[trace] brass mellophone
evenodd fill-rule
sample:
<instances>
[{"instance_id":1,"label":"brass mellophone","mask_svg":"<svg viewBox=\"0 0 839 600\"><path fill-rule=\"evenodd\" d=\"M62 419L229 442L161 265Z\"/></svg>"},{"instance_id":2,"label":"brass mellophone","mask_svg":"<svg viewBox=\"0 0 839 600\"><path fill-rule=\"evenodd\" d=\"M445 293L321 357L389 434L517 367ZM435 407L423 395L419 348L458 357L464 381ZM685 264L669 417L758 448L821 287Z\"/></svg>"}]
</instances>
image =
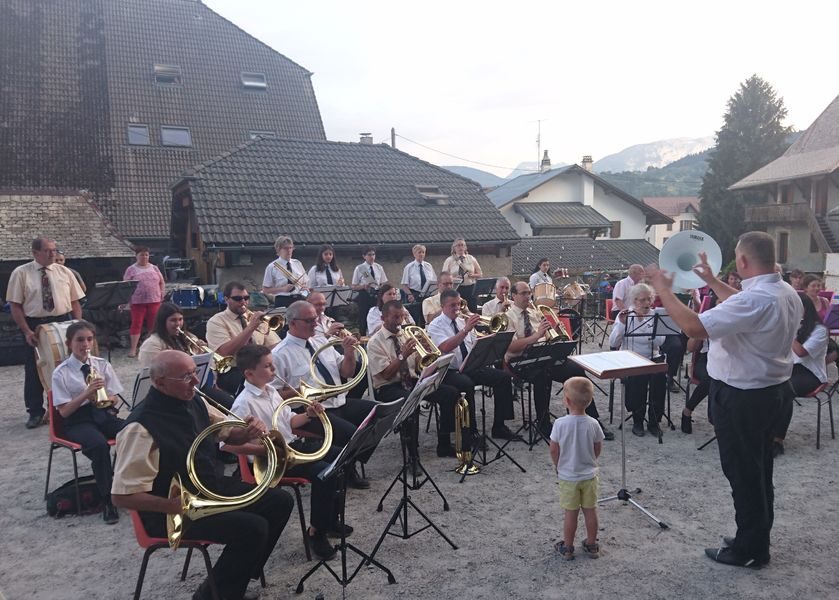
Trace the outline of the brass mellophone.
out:
<instances>
[{"instance_id":1,"label":"brass mellophone","mask_svg":"<svg viewBox=\"0 0 839 600\"><path fill-rule=\"evenodd\" d=\"M278 312L273 312L278 309L272 309L262 316L262 322L265 323L270 331L276 331L282 328L285 324L285 315ZM253 315L253 311L246 311L243 315L246 320L249 322Z\"/></svg>"}]
</instances>

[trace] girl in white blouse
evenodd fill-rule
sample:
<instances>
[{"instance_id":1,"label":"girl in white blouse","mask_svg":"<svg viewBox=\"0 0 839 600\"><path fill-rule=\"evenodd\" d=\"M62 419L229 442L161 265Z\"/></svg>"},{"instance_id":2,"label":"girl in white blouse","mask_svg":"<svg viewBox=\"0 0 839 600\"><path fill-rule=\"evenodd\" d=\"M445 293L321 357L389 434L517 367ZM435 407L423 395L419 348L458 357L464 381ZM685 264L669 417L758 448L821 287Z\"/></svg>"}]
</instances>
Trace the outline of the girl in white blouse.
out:
<instances>
[{"instance_id":1,"label":"girl in white blouse","mask_svg":"<svg viewBox=\"0 0 839 600\"><path fill-rule=\"evenodd\" d=\"M530 287L535 288L538 284L547 283L553 284L553 280L549 272L551 266L548 258L542 258L537 263L536 269L530 277L529 282Z\"/></svg>"},{"instance_id":2,"label":"girl in white blouse","mask_svg":"<svg viewBox=\"0 0 839 600\"><path fill-rule=\"evenodd\" d=\"M344 279L342 273L337 263L333 246L329 244L324 244L320 249L318 256L317 263L308 271L309 287L335 286L344 286Z\"/></svg>"}]
</instances>

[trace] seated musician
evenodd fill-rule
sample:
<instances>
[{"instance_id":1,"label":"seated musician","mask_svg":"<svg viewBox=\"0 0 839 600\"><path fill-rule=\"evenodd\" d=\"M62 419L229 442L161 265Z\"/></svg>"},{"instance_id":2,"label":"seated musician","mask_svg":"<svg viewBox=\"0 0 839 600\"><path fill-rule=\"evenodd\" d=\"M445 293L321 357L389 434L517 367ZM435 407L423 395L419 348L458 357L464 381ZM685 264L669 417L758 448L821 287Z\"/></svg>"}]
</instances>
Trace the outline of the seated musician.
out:
<instances>
[{"instance_id":1,"label":"seated musician","mask_svg":"<svg viewBox=\"0 0 839 600\"><path fill-rule=\"evenodd\" d=\"M422 312L426 325L430 324L436 317L440 315L442 311L441 302L441 294L446 290L453 289L453 277L447 272L442 272L438 279L438 292L422 301Z\"/></svg>"},{"instance_id":2,"label":"seated musician","mask_svg":"<svg viewBox=\"0 0 839 600\"><path fill-rule=\"evenodd\" d=\"M412 252L415 260L406 265L404 268L401 280L401 288L406 297L408 303L412 304L419 301L423 298L427 291L429 284L436 282L437 278L434 270L431 264L425 261L426 249L424 245L418 244L412 247Z\"/></svg>"},{"instance_id":3,"label":"seated musician","mask_svg":"<svg viewBox=\"0 0 839 600\"><path fill-rule=\"evenodd\" d=\"M382 266L376 262L376 249L372 247L364 248L363 257L364 261L354 269L351 285L352 289L358 293L356 299L359 311L358 321L359 329L359 335L368 335L367 322L367 313L376 303L377 290L387 282L387 276Z\"/></svg>"},{"instance_id":4,"label":"seated musician","mask_svg":"<svg viewBox=\"0 0 839 600\"><path fill-rule=\"evenodd\" d=\"M279 335L269 329L262 319L264 313L259 311L249 314L248 304L250 296L244 284L237 281L232 281L225 284L224 293L227 304L227 309L214 315L207 321L206 332L207 342L216 353L222 356L232 356L248 343L253 343L272 348L280 342ZM224 390L233 395L237 394L244 381L244 376L236 366L229 371L219 375L217 385Z\"/></svg>"},{"instance_id":5,"label":"seated musician","mask_svg":"<svg viewBox=\"0 0 839 600\"><path fill-rule=\"evenodd\" d=\"M329 244L325 244L320 247L317 261L315 265L311 267L307 275L310 287L337 286L344 286L344 279L341 270L337 263L333 246Z\"/></svg>"},{"instance_id":6,"label":"seated musician","mask_svg":"<svg viewBox=\"0 0 839 600\"><path fill-rule=\"evenodd\" d=\"M665 336L656 336L651 340L654 324L653 313L651 309L654 292L648 284L639 283L628 289L626 296L626 308L619 313L609 339L610 347L633 351L647 358L657 359ZM625 406L632 413L633 419L632 432L638 436L644 436L644 409L648 407L648 431L657 438L661 435L660 420L664 413L666 378L664 373L649 375L642 375L625 378L626 391ZM628 327L634 335L630 337L624 337Z\"/></svg>"},{"instance_id":7,"label":"seated musician","mask_svg":"<svg viewBox=\"0 0 839 600\"><path fill-rule=\"evenodd\" d=\"M633 308L628 301L627 295L630 288L636 285L642 281L645 275L644 267L639 264L632 264L629 268L627 276L616 283L614 287L612 298L613 298L612 319L616 317L617 313L621 311Z\"/></svg>"},{"instance_id":8,"label":"seated musician","mask_svg":"<svg viewBox=\"0 0 839 600\"><path fill-rule=\"evenodd\" d=\"M302 263L292 257L294 249L294 243L291 237L281 234L276 240L274 246L278 258L267 265L264 275L262 287L262 292L274 296L275 307L287 307L293 302L303 298L303 294L307 293L309 288L308 277ZM274 264L275 262L282 266L287 272L285 273ZM287 273L291 274L294 278L289 280Z\"/></svg>"},{"instance_id":9,"label":"seated musician","mask_svg":"<svg viewBox=\"0 0 839 600\"><path fill-rule=\"evenodd\" d=\"M141 368L149 367L153 359L162 351L168 349L178 350L193 355L201 352L190 344L184 334L186 330L182 309L174 303L166 302L161 304L155 317L153 331L140 347L138 356ZM207 394L227 408L232 406L234 398L231 394L217 386L215 379L218 375L214 375L201 387L201 391Z\"/></svg>"},{"instance_id":10,"label":"seated musician","mask_svg":"<svg viewBox=\"0 0 839 600\"><path fill-rule=\"evenodd\" d=\"M123 429L117 436L116 452L117 457L112 488L113 503L119 507L138 511L147 533L154 537L167 537L165 514L183 514L180 498L168 498L170 483L175 473L179 474L184 485L194 493L187 470L187 454L197 434L213 423L225 420L226 416L194 395L194 386L198 383L195 364L190 356L176 350L164 350L150 364L152 386L147 396L130 414ZM241 600L244 596L250 580L257 580L293 510L294 502L289 492L271 488L254 503L246 507L188 522L183 537L187 540L204 540L225 545L213 569L212 576L221 598ZM221 471L216 459L216 445L209 439L199 446L194 462L199 479L208 488L224 495L236 495L248 492L254 487L235 478L219 475ZM252 417L247 417L248 427L223 429L218 436L219 440L233 444L244 444L261 436L266 430L265 425ZM205 579L193 596L193 600L208 600L211 596L210 582Z\"/></svg>"},{"instance_id":11,"label":"seated musician","mask_svg":"<svg viewBox=\"0 0 839 600\"><path fill-rule=\"evenodd\" d=\"M493 316L496 314L507 311L512 304L509 297L511 284L509 278L505 277L500 277L496 280L495 287L495 297L483 304L481 310L482 316Z\"/></svg>"},{"instance_id":12,"label":"seated musician","mask_svg":"<svg viewBox=\"0 0 839 600\"><path fill-rule=\"evenodd\" d=\"M103 521L109 525L118 522L119 515L111 500L112 469L110 447L107 439L113 439L123 426L124 421L116 416L117 410L113 408L97 408L93 403L99 390L104 389L110 401L114 404L123 388L110 363L102 358L91 355L96 338L95 327L87 321L81 320L70 325L66 332L66 342L70 355L54 369L52 376L52 402L63 421L62 437L81 444L83 454L91 460L92 468L97 487L104 501ZM87 380L95 370L98 377Z\"/></svg>"},{"instance_id":13,"label":"seated musician","mask_svg":"<svg viewBox=\"0 0 839 600\"><path fill-rule=\"evenodd\" d=\"M404 315L404 308L399 300L392 300L383 305L382 326L370 339L367 346L369 366L372 375L376 401L391 402L403 397L407 397L417 382L418 374L416 347L415 340L403 337L400 330ZM440 422L436 452L439 457L455 457L455 451L451 441L451 435L455 427L455 403L459 396L458 390L444 383L433 393L426 396L425 400L439 404L439 416Z\"/></svg>"},{"instance_id":14,"label":"seated musician","mask_svg":"<svg viewBox=\"0 0 839 600\"><path fill-rule=\"evenodd\" d=\"M442 267L441 273L448 273L460 282L458 290L462 298L467 300L470 312L478 312L474 293L476 280L483 276L480 265L473 255L468 253L466 241L462 238L457 238L452 244L450 256L446 258Z\"/></svg>"},{"instance_id":15,"label":"seated musician","mask_svg":"<svg viewBox=\"0 0 839 600\"><path fill-rule=\"evenodd\" d=\"M492 386L494 405L494 418L491 433L494 439L513 439L516 435L505 425L504 421L513 418L513 394L510 376L488 364L468 375L458 371L477 341L477 337L474 329L480 317L473 313L468 319L464 319L460 312L461 298L457 290L449 289L441 293L442 313L429 324L427 329L429 336L442 353L453 353L454 357L450 365L443 382L466 394L473 426L473 434L477 434L474 420L475 402L475 384Z\"/></svg>"},{"instance_id":16,"label":"seated musician","mask_svg":"<svg viewBox=\"0 0 839 600\"><path fill-rule=\"evenodd\" d=\"M315 333L312 339L316 349L327 342L330 338L336 335L345 328L344 324L326 315L325 311L327 302L325 296L319 292L312 292L306 300L315 307L317 314L317 319L315 329Z\"/></svg>"},{"instance_id":17,"label":"seated musician","mask_svg":"<svg viewBox=\"0 0 839 600\"><path fill-rule=\"evenodd\" d=\"M343 356L333 348L329 348L319 354L316 367L321 384L314 381L311 375L311 361L316 349L312 342L317 321L316 308L306 301L298 301L289 306L286 315L288 326L288 335L271 351L276 372L274 384L284 399L294 396L302 381L316 387L341 385L342 379L349 379L356 375L356 353L353 348L358 342L353 336L346 336L342 341ZM346 445L358 426L369 414L376 403L359 398L348 398L347 392L322 401L332 427L335 443L341 446ZM347 471L347 483L352 487L363 489L369 488L369 482L360 475L353 464ZM366 464L373 450L360 456L360 460Z\"/></svg>"},{"instance_id":18,"label":"seated musician","mask_svg":"<svg viewBox=\"0 0 839 600\"><path fill-rule=\"evenodd\" d=\"M553 279L550 273L551 265L549 259L543 258L536 263L536 268L529 278L529 284L531 289L540 284L553 284Z\"/></svg>"},{"instance_id":19,"label":"seated musician","mask_svg":"<svg viewBox=\"0 0 839 600\"><path fill-rule=\"evenodd\" d=\"M339 509L335 478L321 479L317 477L339 455L340 447L333 445L323 460L295 465L285 472L285 476L307 478L311 483L310 527L308 531L311 548L320 559L327 560L335 556L335 548L328 542L327 533L340 537ZM242 391L236 398L232 411L239 418L253 417L266 424L272 423L274 413L283 400L271 384L275 377L275 371L270 350L263 346L248 344L236 353L236 362L244 373L246 382ZM285 406L278 419L278 429L286 443L295 450L302 453L313 453L320 449L322 440L318 438L301 438L293 433L293 428L301 428L318 417L324 410L322 403L315 402L299 414L295 414L290 407ZM223 445L224 450L238 454L249 454L251 462L256 455L265 455L265 447L257 442L236 446L229 444ZM352 527L345 524L344 528L346 536L353 531Z\"/></svg>"},{"instance_id":20,"label":"seated musician","mask_svg":"<svg viewBox=\"0 0 839 600\"><path fill-rule=\"evenodd\" d=\"M367 317L367 333L371 336L382 327L382 310L385 303L399 299L399 290L390 284L384 284L379 289L377 297L377 305L371 308ZM414 325L415 321L408 311L403 307L404 318L402 324L409 324Z\"/></svg>"}]
</instances>

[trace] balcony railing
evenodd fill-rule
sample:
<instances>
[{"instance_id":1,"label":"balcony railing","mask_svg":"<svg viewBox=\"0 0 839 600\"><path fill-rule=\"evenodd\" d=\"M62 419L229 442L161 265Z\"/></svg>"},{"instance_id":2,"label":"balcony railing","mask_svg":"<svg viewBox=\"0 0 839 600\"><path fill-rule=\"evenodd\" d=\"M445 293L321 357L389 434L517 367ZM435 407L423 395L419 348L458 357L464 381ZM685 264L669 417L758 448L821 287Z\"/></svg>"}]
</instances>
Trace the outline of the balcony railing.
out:
<instances>
[{"instance_id":1,"label":"balcony railing","mask_svg":"<svg viewBox=\"0 0 839 600\"><path fill-rule=\"evenodd\" d=\"M747 206L745 210L745 220L749 223L753 224L764 223L803 223L808 222L812 214L809 203L795 203L793 204L773 204L753 206Z\"/></svg>"}]
</instances>

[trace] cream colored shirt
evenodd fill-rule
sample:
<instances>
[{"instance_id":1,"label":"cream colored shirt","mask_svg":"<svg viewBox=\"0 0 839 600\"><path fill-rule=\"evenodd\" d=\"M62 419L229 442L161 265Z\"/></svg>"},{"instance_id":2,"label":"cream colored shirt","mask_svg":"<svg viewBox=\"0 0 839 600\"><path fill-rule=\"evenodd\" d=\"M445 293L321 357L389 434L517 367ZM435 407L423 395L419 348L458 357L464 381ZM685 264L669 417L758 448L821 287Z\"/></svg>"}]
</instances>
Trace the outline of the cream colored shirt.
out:
<instances>
[{"instance_id":1,"label":"cream colored shirt","mask_svg":"<svg viewBox=\"0 0 839 600\"><path fill-rule=\"evenodd\" d=\"M502 311L501 301L496 297L486 302L482 305L481 312L482 316L492 316Z\"/></svg>"},{"instance_id":2,"label":"cream colored shirt","mask_svg":"<svg viewBox=\"0 0 839 600\"><path fill-rule=\"evenodd\" d=\"M401 345L401 340L394 334L382 327L371 337L367 345L368 361L368 368L372 374L374 388L377 389L385 385L400 382L401 378L398 370L392 378L388 379L383 378L381 374L392 361L397 358L397 353L393 338L397 338ZM417 366L417 354L413 352L407 360L409 372L415 378Z\"/></svg>"},{"instance_id":3,"label":"cream colored shirt","mask_svg":"<svg viewBox=\"0 0 839 600\"><path fill-rule=\"evenodd\" d=\"M444 262L441 273L446 272L450 273L456 280L462 279L461 285L469 286L475 283L476 279L473 274L481 270L478 261L471 255L466 253L461 261L454 255L448 257ZM461 266L465 274L461 276ZM472 273L472 275L468 275L465 273Z\"/></svg>"},{"instance_id":4,"label":"cream colored shirt","mask_svg":"<svg viewBox=\"0 0 839 600\"><path fill-rule=\"evenodd\" d=\"M512 305L507 312L508 322L508 331L514 332L514 340L526 337L525 334L525 321L523 315L523 310L514 305ZM531 326L534 332L536 331L542 318L541 314L538 310L531 308L526 309L530 319ZM513 358L522 354L522 352L512 353L505 354L505 359ZM537 341L546 341L544 336Z\"/></svg>"},{"instance_id":5,"label":"cream colored shirt","mask_svg":"<svg viewBox=\"0 0 839 600\"><path fill-rule=\"evenodd\" d=\"M154 357L163 351L172 348L162 340L157 334L153 333L142 343L139 349L138 359L141 367L149 367Z\"/></svg>"},{"instance_id":6,"label":"cream colored shirt","mask_svg":"<svg viewBox=\"0 0 839 600\"><path fill-rule=\"evenodd\" d=\"M46 271L53 294L54 308L51 312L43 309L41 265L34 260L28 263L19 266L12 271L8 284L6 295L7 301L22 305L24 314L28 317L39 318L64 315L72 311L72 302L86 297L71 270L63 265L53 264L46 267Z\"/></svg>"},{"instance_id":7,"label":"cream colored shirt","mask_svg":"<svg viewBox=\"0 0 839 600\"><path fill-rule=\"evenodd\" d=\"M422 307L422 312L426 322L429 323L442 313L440 294L439 292L423 300Z\"/></svg>"},{"instance_id":8,"label":"cream colored shirt","mask_svg":"<svg viewBox=\"0 0 839 600\"><path fill-rule=\"evenodd\" d=\"M243 329L239 316L228 309L212 316L206 324L206 339L210 347L215 350L241 333ZM276 333L267 329L267 324L262 323L251 335L252 343L272 348L278 344L280 340Z\"/></svg>"}]
</instances>

